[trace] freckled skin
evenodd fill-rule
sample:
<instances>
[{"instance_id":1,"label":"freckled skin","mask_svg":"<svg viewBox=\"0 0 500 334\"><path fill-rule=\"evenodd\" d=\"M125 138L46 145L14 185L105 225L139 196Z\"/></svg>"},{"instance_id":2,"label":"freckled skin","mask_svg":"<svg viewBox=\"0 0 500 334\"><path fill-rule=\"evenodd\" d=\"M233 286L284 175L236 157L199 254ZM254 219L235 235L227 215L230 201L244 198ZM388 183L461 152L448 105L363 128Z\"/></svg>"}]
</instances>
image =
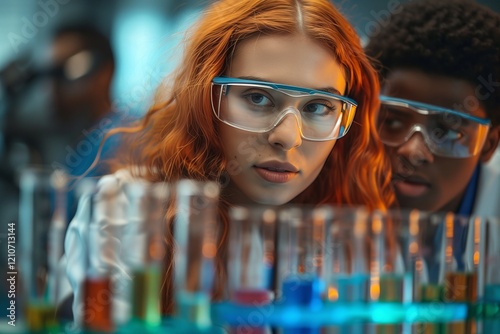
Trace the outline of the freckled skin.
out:
<instances>
[{"instance_id":1,"label":"freckled skin","mask_svg":"<svg viewBox=\"0 0 500 334\"><path fill-rule=\"evenodd\" d=\"M231 181L224 191L231 201L236 204L246 204L257 203L271 205L283 205L305 190L317 177L337 140L318 142L308 141L301 138L299 124L294 116L289 115L274 129L264 134L247 132L222 124L220 133L224 147L225 156L233 159L232 163L238 166L238 172L230 174ZM343 94L346 89L344 71L333 55L319 44L302 35L272 35L270 36L261 36L243 41L238 45L229 70L225 75L231 77L254 77L267 81L303 87L332 87ZM254 165L272 160L291 163L299 169L299 173L287 183L274 183L266 181L257 174Z\"/></svg>"}]
</instances>

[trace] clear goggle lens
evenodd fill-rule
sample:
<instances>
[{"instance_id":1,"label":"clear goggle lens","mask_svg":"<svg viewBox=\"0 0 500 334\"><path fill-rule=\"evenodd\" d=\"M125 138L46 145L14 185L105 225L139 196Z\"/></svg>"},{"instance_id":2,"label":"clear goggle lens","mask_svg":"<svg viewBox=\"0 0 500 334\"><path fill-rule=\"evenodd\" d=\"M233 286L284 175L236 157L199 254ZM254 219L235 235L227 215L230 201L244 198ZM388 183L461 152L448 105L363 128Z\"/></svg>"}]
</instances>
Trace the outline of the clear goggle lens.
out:
<instances>
[{"instance_id":1,"label":"clear goggle lens","mask_svg":"<svg viewBox=\"0 0 500 334\"><path fill-rule=\"evenodd\" d=\"M326 92L299 87L243 79L220 77L215 77L212 83L212 108L217 118L224 123L241 130L258 133L264 133L272 130L288 115L294 115L297 119L300 126L301 135L304 139L314 141L324 141L337 139L345 135L352 123L356 109L356 103L348 98Z\"/></svg>"},{"instance_id":2,"label":"clear goggle lens","mask_svg":"<svg viewBox=\"0 0 500 334\"><path fill-rule=\"evenodd\" d=\"M381 96L381 105L377 120L377 126L380 137L383 143L389 146L399 146L409 140L416 132L420 132L428 148L433 154L444 157L463 158L474 156L480 152L485 141L491 123L489 120L476 117L469 114L413 101Z\"/></svg>"}]
</instances>

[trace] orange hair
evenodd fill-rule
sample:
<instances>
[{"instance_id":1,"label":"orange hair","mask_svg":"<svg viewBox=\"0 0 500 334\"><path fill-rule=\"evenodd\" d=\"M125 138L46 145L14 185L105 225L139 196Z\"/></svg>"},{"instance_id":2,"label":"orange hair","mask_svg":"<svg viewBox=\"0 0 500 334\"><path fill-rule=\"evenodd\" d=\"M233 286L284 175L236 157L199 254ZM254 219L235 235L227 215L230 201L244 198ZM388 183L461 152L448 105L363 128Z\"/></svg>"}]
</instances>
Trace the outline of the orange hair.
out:
<instances>
[{"instance_id":1,"label":"orange hair","mask_svg":"<svg viewBox=\"0 0 500 334\"><path fill-rule=\"evenodd\" d=\"M357 101L358 106L353 125L345 137L338 140L317 179L301 194L294 199L293 203L363 205L370 209L386 209L392 204L394 196L390 187L390 166L376 133L375 116L378 106L379 83L376 75L364 53L357 35L346 19L326 0L220 0L211 5L198 22L188 41L182 63L174 74L170 90L159 90L154 104L139 125L125 131L135 134L127 147L132 159L125 162L148 167L149 171L147 176L150 180L173 182L181 178L189 178L199 180L218 180L223 179L227 161L223 154L223 145L218 134L219 126L210 106L211 82L215 76L223 75L230 66L232 54L240 41L262 34L305 34L330 51L344 68L347 75L347 96ZM164 302L164 311L171 312L171 288L165 287ZM222 197L221 214L224 218L229 203ZM226 228L221 242L221 249L224 254ZM225 225L228 219L222 219ZM169 264L166 270L172 270Z\"/></svg>"}]
</instances>

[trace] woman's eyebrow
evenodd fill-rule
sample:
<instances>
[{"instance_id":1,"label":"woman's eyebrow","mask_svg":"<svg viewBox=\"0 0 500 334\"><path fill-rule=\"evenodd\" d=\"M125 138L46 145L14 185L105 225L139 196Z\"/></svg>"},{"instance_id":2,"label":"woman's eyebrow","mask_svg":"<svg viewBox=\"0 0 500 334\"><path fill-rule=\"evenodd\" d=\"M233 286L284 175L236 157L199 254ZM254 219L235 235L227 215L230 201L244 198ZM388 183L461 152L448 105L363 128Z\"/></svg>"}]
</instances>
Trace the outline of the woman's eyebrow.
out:
<instances>
[{"instance_id":1,"label":"woman's eyebrow","mask_svg":"<svg viewBox=\"0 0 500 334\"><path fill-rule=\"evenodd\" d=\"M339 90L336 89L332 87L317 88L311 87L303 87L306 88L310 88L314 90L321 91L329 93L338 95L342 95ZM242 76L237 78L241 79L259 81L264 82L275 83L275 82L267 80L266 79L252 76Z\"/></svg>"},{"instance_id":2,"label":"woman's eyebrow","mask_svg":"<svg viewBox=\"0 0 500 334\"><path fill-rule=\"evenodd\" d=\"M314 88L315 90L322 91L333 94L340 95L342 96L343 94L340 93L340 91L332 87L326 87L324 88Z\"/></svg>"}]
</instances>

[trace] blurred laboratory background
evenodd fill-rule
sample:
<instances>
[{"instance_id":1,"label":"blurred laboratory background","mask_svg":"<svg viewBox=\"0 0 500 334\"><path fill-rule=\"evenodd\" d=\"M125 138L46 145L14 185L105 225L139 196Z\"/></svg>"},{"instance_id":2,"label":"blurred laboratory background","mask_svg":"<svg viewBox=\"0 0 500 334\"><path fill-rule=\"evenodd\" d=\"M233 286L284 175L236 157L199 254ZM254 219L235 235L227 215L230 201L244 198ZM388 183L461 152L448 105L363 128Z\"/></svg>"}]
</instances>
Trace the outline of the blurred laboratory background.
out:
<instances>
[{"instance_id":1,"label":"blurred laboratory background","mask_svg":"<svg viewBox=\"0 0 500 334\"><path fill-rule=\"evenodd\" d=\"M67 168L73 174L81 174L91 165L103 134L113 126L125 124L144 114L156 88L182 57L182 43L185 31L195 20L205 6L213 0L0 0L0 193L9 194L8 189L16 189L16 171L29 164L42 164ZM397 10L404 0L333 0L356 28L363 42L387 22L389 14ZM2 203L0 207L2 221L14 219L17 206L8 204L8 199L13 197L0 195ZM477 1L500 13L500 2L496 0ZM112 140L106 151L113 151ZM107 171L94 171L97 176Z\"/></svg>"},{"instance_id":2,"label":"blurred laboratory background","mask_svg":"<svg viewBox=\"0 0 500 334\"><path fill-rule=\"evenodd\" d=\"M13 226L18 220L19 209L26 210L30 207L20 205L19 172L28 166L39 165L66 169L74 178L84 174L97 177L107 173L106 164L93 169L104 134L113 127L129 124L145 113L156 89L182 58L184 37L188 28L198 17L205 6L214 0L0 0L0 247L0 268L7 268L7 226ZM374 34L388 22L390 13L398 11L400 5L411 0L332 0L356 29L363 44L367 42L367 36ZM113 136L102 148L101 158L112 159L120 137ZM75 214L77 195L70 190L67 200L67 221ZM7 310L7 280L2 277L0 283L0 309ZM477 0L496 12L500 12L500 0Z\"/></svg>"}]
</instances>

